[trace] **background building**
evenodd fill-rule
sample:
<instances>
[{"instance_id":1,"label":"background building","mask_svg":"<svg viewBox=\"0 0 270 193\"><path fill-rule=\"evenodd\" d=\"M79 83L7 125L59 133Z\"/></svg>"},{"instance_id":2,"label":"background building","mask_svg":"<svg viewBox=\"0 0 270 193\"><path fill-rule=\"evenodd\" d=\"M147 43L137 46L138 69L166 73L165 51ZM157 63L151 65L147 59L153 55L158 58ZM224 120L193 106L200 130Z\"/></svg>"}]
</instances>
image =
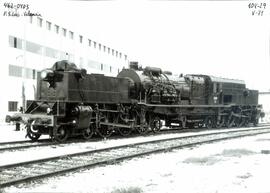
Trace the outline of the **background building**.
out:
<instances>
[{"instance_id":1,"label":"background building","mask_svg":"<svg viewBox=\"0 0 270 193\"><path fill-rule=\"evenodd\" d=\"M40 17L30 17L16 18L10 18L2 23L1 38L1 42L0 46L2 51L1 64L1 79L0 88L3 92L0 96L0 103L2 108L0 112L0 121L3 121L6 114L16 111L23 105L23 101L34 98L36 90L36 82L37 72L45 68L49 68L57 61L65 59L69 60L75 63L78 67L86 69L88 73L100 73L112 76L115 76L122 68L128 64L127 55L118 49L109 46L90 38L85 34L78 32L74 29L69 29L54 22Z\"/></svg>"}]
</instances>

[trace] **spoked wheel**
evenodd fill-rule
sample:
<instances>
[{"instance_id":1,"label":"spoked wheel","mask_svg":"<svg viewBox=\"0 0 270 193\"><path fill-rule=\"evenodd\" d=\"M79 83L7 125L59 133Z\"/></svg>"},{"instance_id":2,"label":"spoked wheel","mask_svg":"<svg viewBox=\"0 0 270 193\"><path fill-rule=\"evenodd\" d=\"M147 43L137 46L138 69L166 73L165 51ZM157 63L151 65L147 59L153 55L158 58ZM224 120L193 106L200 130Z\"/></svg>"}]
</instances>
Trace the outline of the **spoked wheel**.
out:
<instances>
[{"instance_id":1,"label":"spoked wheel","mask_svg":"<svg viewBox=\"0 0 270 193\"><path fill-rule=\"evenodd\" d=\"M124 122L120 116L119 114L115 120L115 123L122 124L123 124L127 125L127 127L121 127L121 126L117 128L118 131L121 136L126 136L130 135L134 126L134 122L130 122L128 125L127 124L125 121ZM128 127L129 125L131 127Z\"/></svg>"},{"instance_id":2,"label":"spoked wheel","mask_svg":"<svg viewBox=\"0 0 270 193\"><path fill-rule=\"evenodd\" d=\"M242 117L241 119L240 117L237 123L237 127L243 127L246 121L246 118Z\"/></svg>"},{"instance_id":3,"label":"spoked wheel","mask_svg":"<svg viewBox=\"0 0 270 193\"><path fill-rule=\"evenodd\" d=\"M156 117L152 120L151 121L150 126L151 130L155 133L159 132L162 126L162 123L159 117Z\"/></svg>"},{"instance_id":4,"label":"spoked wheel","mask_svg":"<svg viewBox=\"0 0 270 193\"><path fill-rule=\"evenodd\" d=\"M232 117L228 117L227 121L226 122L226 127L229 128L233 127L235 124L235 118L233 115Z\"/></svg>"},{"instance_id":5,"label":"spoked wheel","mask_svg":"<svg viewBox=\"0 0 270 193\"><path fill-rule=\"evenodd\" d=\"M242 121L241 117L235 117L234 120L234 126L237 127L241 127L241 123Z\"/></svg>"},{"instance_id":6,"label":"spoked wheel","mask_svg":"<svg viewBox=\"0 0 270 193\"><path fill-rule=\"evenodd\" d=\"M147 133L149 129L148 121L146 119L146 110L143 108L142 108L138 111L136 111L135 119L135 123L134 127L135 127L137 132L142 135Z\"/></svg>"},{"instance_id":7,"label":"spoked wheel","mask_svg":"<svg viewBox=\"0 0 270 193\"><path fill-rule=\"evenodd\" d=\"M187 128L192 129L194 129L195 125L195 123L191 122L187 122L186 124Z\"/></svg>"},{"instance_id":8,"label":"spoked wheel","mask_svg":"<svg viewBox=\"0 0 270 193\"><path fill-rule=\"evenodd\" d=\"M248 127L250 122L249 118L246 118L244 123L243 126L244 127Z\"/></svg>"},{"instance_id":9,"label":"spoked wheel","mask_svg":"<svg viewBox=\"0 0 270 193\"><path fill-rule=\"evenodd\" d=\"M56 141L61 142L65 142L69 136L70 135L70 131L69 131L68 127L66 127L62 125L56 128L56 130L55 135L53 136Z\"/></svg>"},{"instance_id":10,"label":"spoked wheel","mask_svg":"<svg viewBox=\"0 0 270 193\"><path fill-rule=\"evenodd\" d=\"M113 132L112 128L111 130L112 127L107 125L102 125L102 127L98 128L97 132L99 136L103 138L107 138L111 136Z\"/></svg>"},{"instance_id":11,"label":"spoked wheel","mask_svg":"<svg viewBox=\"0 0 270 193\"><path fill-rule=\"evenodd\" d=\"M30 122L26 125L27 132L27 136L33 141L36 141L40 138L41 134L39 132L39 126L33 124L36 122L34 121Z\"/></svg>"},{"instance_id":12,"label":"spoked wheel","mask_svg":"<svg viewBox=\"0 0 270 193\"><path fill-rule=\"evenodd\" d=\"M118 132L119 132L121 136L127 136L131 134L132 130L131 128L120 127L118 128Z\"/></svg>"},{"instance_id":13,"label":"spoked wheel","mask_svg":"<svg viewBox=\"0 0 270 193\"><path fill-rule=\"evenodd\" d=\"M97 129L97 132L99 136L103 138L107 138L111 136L113 132L112 126L105 125L101 125L101 127Z\"/></svg>"},{"instance_id":14,"label":"spoked wheel","mask_svg":"<svg viewBox=\"0 0 270 193\"><path fill-rule=\"evenodd\" d=\"M255 127L258 126L259 120L257 117L253 122L253 124Z\"/></svg>"},{"instance_id":15,"label":"spoked wheel","mask_svg":"<svg viewBox=\"0 0 270 193\"><path fill-rule=\"evenodd\" d=\"M146 124L141 124L137 126L136 129L137 130L139 134L146 134L148 131L148 125Z\"/></svg>"},{"instance_id":16,"label":"spoked wheel","mask_svg":"<svg viewBox=\"0 0 270 193\"><path fill-rule=\"evenodd\" d=\"M94 128L92 123L89 127L83 130L83 134L82 135L85 140L91 139L90 138L93 136L94 132Z\"/></svg>"},{"instance_id":17,"label":"spoked wheel","mask_svg":"<svg viewBox=\"0 0 270 193\"><path fill-rule=\"evenodd\" d=\"M105 138L107 138L111 136L113 132L114 128L114 126L108 124L110 124L114 122L114 116L112 114L108 113L102 113L101 112L100 117L101 115L100 122L104 122L104 124L101 123L99 128L97 128L97 133L100 137ZM108 125L105 124L107 123Z\"/></svg>"},{"instance_id":18,"label":"spoked wheel","mask_svg":"<svg viewBox=\"0 0 270 193\"><path fill-rule=\"evenodd\" d=\"M220 128L224 126L225 122L225 118L226 117L222 116L219 121L217 118L215 125L215 127L219 129Z\"/></svg>"},{"instance_id":19,"label":"spoked wheel","mask_svg":"<svg viewBox=\"0 0 270 193\"><path fill-rule=\"evenodd\" d=\"M135 123L136 131L140 134L146 134L148 131L148 127L149 129L147 122L142 123L140 119L140 117L138 114L135 119L135 121L136 125Z\"/></svg>"},{"instance_id":20,"label":"spoked wheel","mask_svg":"<svg viewBox=\"0 0 270 193\"><path fill-rule=\"evenodd\" d=\"M203 122L199 122L198 124L198 128L203 128L204 124Z\"/></svg>"},{"instance_id":21,"label":"spoked wheel","mask_svg":"<svg viewBox=\"0 0 270 193\"><path fill-rule=\"evenodd\" d=\"M212 117L207 117L205 120L205 124L206 128L211 129L213 128L214 124Z\"/></svg>"}]
</instances>

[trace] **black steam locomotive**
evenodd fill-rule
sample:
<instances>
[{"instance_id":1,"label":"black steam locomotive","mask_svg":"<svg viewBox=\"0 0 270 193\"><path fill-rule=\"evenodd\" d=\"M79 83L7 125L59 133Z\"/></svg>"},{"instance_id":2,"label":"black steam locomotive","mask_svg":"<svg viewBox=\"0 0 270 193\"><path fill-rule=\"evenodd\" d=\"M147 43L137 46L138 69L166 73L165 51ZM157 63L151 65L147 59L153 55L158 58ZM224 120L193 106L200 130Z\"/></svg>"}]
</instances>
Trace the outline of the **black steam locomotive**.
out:
<instances>
[{"instance_id":1,"label":"black steam locomotive","mask_svg":"<svg viewBox=\"0 0 270 193\"><path fill-rule=\"evenodd\" d=\"M108 137L114 132L118 132L124 136L129 135L132 131L136 131L142 134L146 133L150 128L153 132L157 132L161 129L163 122L168 127L177 126L183 128L205 127L209 128L232 127L236 127L247 126L251 123L257 125L261 114L262 106L258 104L258 91L246 89L244 81L239 80L227 79L204 75L197 75L175 76L168 72L164 72L159 68L148 67L144 68L139 67L137 63L133 62L128 69L124 69L119 73L117 77L110 77L99 74L87 74L85 69L77 69L76 65L67 61L59 61L54 64L52 68L41 71L38 75L36 100L28 100L26 111L11 118L11 121L22 121L26 123L28 137L33 140L37 140L41 135L45 134L49 135L54 139L61 142L66 140L70 136L81 135L86 139L91 138L94 133L98 134L103 137Z\"/></svg>"}]
</instances>

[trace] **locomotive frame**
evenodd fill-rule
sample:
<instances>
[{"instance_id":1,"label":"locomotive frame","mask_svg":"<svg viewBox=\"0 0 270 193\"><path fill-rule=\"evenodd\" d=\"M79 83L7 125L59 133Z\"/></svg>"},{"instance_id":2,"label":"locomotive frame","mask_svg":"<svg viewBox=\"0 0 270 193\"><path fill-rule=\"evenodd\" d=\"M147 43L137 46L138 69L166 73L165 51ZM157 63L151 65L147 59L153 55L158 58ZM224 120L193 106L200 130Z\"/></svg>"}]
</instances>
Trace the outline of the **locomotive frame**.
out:
<instances>
[{"instance_id":1,"label":"locomotive frame","mask_svg":"<svg viewBox=\"0 0 270 193\"><path fill-rule=\"evenodd\" d=\"M123 136L129 135L132 131L136 131L141 134L146 133L150 128L153 132L157 132L161 129L163 121L167 127L173 127L176 125L183 128L205 127L209 128L232 127L236 127L247 126L251 123L257 126L260 115L262 117L262 106L258 104L258 91L246 89L243 81L219 78L203 75L191 75L174 77L169 73L164 73L161 69L157 68L147 67L143 69L138 67L136 63L131 64L130 68L122 70L117 77L110 77L98 74L87 74L84 69L78 69L74 64L67 61L61 61L55 63L51 69L46 69L38 74L37 85L37 93L36 100L27 100L27 108L24 113L15 115L7 121L22 122L26 124L27 136L34 141L39 139L40 136L45 134L60 142L65 141L69 136L82 135L84 139L90 139L94 133L98 134L105 138L109 137L113 132L118 132Z\"/></svg>"}]
</instances>

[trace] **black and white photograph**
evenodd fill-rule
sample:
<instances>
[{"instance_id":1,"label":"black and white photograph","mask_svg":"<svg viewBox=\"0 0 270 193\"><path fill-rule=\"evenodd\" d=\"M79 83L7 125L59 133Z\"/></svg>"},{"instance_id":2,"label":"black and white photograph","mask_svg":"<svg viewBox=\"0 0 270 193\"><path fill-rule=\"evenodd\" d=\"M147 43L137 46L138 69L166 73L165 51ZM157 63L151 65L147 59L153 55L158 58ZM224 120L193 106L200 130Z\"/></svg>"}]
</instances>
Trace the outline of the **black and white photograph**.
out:
<instances>
[{"instance_id":1,"label":"black and white photograph","mask_svg":"<svg viewBox=\"0 0 270 193\"><path fill-rule=\"evenodd\" d=\"M269 179L270 147L270 2L266 0L54 0L0 0L0 20L1 30L0 41L1 59L0 82L0 193L173 193L177 192L192 193L270 193Z\"/></svg>"}]
</instances>

